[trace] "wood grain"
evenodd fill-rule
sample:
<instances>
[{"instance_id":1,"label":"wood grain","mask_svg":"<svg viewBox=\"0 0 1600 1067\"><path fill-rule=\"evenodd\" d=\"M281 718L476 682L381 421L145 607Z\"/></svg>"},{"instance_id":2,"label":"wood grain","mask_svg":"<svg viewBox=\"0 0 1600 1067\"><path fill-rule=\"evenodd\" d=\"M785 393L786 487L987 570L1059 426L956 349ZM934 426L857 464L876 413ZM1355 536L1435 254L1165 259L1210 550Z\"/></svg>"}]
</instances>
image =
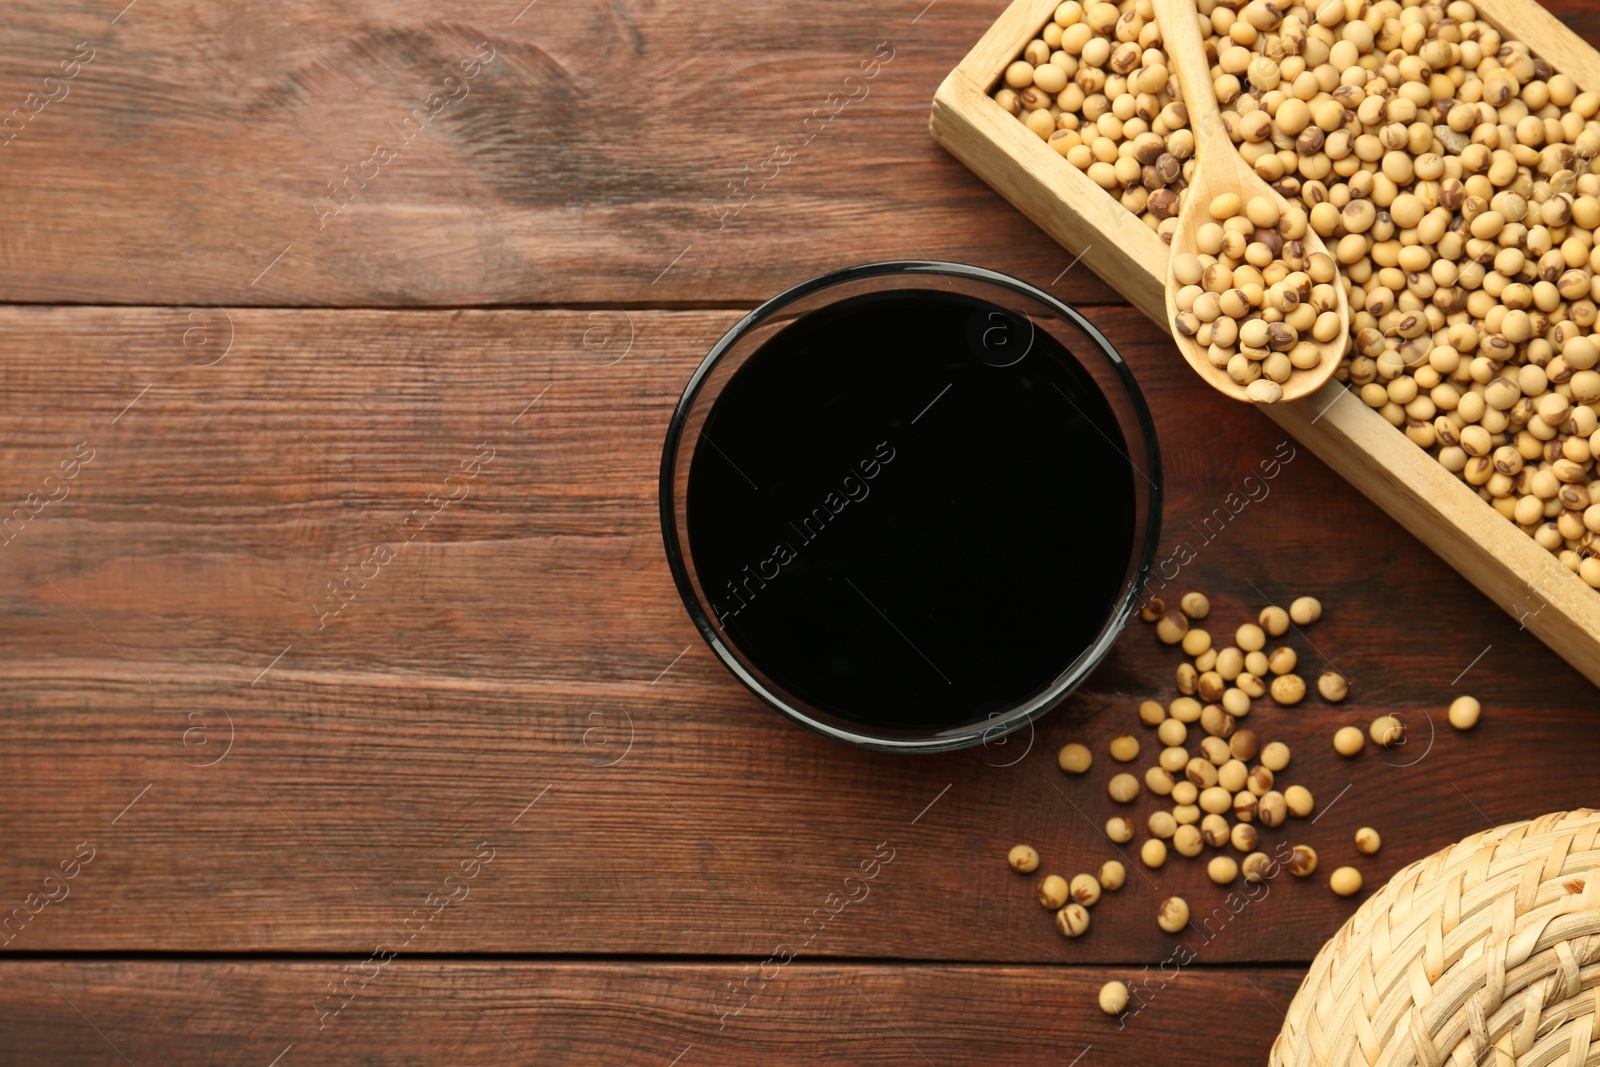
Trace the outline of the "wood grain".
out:
<instances>
[{"instance_id":1,"label":"wood grain","mask_svg":"<svg viewBox=\"0 0 1600 1067\"><path fill-rule=\"evenodd\" d=\"M807 1064L832 1061L874 1065L976 1061L1057 1065L1115 1055L1136 1063L1162 1062L1180 1035L1225 1045L1245 1062L1263 1062L1299 976L1276 968L1207 973L1194 969L1148 979L1142 1010L1120 1021L1094 1008L1099 985L1112 977L1140 981L1139 973L1078 968L816 965L800 961L761 968L766 982L752 976L743 1011L728 990L757 970L712 963L419 963L397 958L377 973L339 1013L319 1020L314 1006L328 981L344 981L344 960L258 964L239 962L18 963L0 971L0 1001L18 1008L0 1017L0 1063L121 1063L204 1064L227 1062L266 1064L292 1045L283 1064L596 1064ZM1206 1007L1222 999L1250 1006L1236 1017Z\"/></svg>"},{"instance_id":2,"label":"wood grain","mask_svg":"<svg viewBox=\"0 0 1600 1067\"><path fill-rule=\"evenodd\" d=\"M780 12L694 0L559 3L474 0L441 12L422 0L344 6L295 0L243 7L191 1L135 6L112 25L121 3L95 7L24 4L9 16L0 74L0 113L23 103L87 39L95 57L0 152L6 175L0 301L376 306L613 303L752 305L819 272L866 261L911 258L965 260L1049 282L1071 261L1023 217L998 208L985 187L927 139L924 114L934 87L994 16L989 0L809 5ZM1056 289L1072 300L1116 299L1089 272L1072 272ZM485 41L495 56L465 83L459 66ZM460 98L407 123L431 93ZM380 143L396 154L387 164L373 154ZM890 57L865 79L862 64Z\"/></svg>"},{"instance_id":3,"label":"wood grain","mask_svg":"<svg viewBox=\"0 0 1600 1067\"><path fill-rule=\"evenodd\" d=\"M1159 960L1172 943L1152 922L1158 900L1177 891L1207 915L1226 902L1196 864L1174 864L1101 904L1087 938L1064 942L1002 855L1027 840L1064 876L1114 855L1095 827L1107 817L1105 742L1132 730L1138 700L1170 693L1174 654L1136 626L1085 689L1028 736L962 754L913 760L859 752L790 726L741 690L700 644L675 594L660 550L653 470L677 388L736 312L634 312L635 348L624 358L582 347L592 312L228 312L233 350L212 367L183 364L185 313L158 309L8 309L0 327L16 348L3 364L1 499L21 499L81 440L97 450L64 501L48 506L0 550L0 637L10 713L0 721L0 914L15 907L84 840L98 851L63 902L43 908L5 950L364 951L422 905L484 840L500 852L463 904L419 939L418 952L713 953L764 958L886 841L895 852L866 901L808 944L806 956L1087 962ZM1162 559L1194 557L1166 587L1211 592L1219 634L1271 599L1314 592L1328 616L1295 642L1312 676L1330 661L1353 679L1348 705L1257 710L1249 724L1295 749L1293 773L1331 808L1314 826L1296 822L1268 841L1312 841L1333 862L1361 824L1378 826L1389 843L1362 866L1374 886L1397 867L1487 824L1590 801L1599 749L1592 688L1268 421L1203 390L1132 308L1092 313L1132 364L1164 429L1169 497ZM1315 881L1290 885L1204 934L1203 962L1307 960L1353 908ZM497 449L464 500L447 508L323 629L316 614L328 580L358 566L483 441ZM1411 716L1416 748L1345 763L1328 746L1333 728L1383 711ZM1478 732L1461 736L1443 727L1442 707L1468 689L1489 708ZM1053 765L1056 747L1081 737L1102 757L1091 776L1067 780ZM1395 817L1397 798L1428 818Z\"/></svg>"},{"instance_id":4,"label":"wood grain","mask_svg":"<svg viewBox=\"0 0 1600 1067\"><path fill-rule=\"evenodd\" d=\"M1319 456L1598 685L1600 682L1600 596L1483 500L1338 383L1331 382L1300 402L1263 406L1266 415ZM995 188L1164 329L1169 322L1168 245L1078 169L1069 166L986 94L998 72L997 56L1019 54L1036 29L1046 8L1035 0L1016 0L940 87L934 101L930 127L936 139ZM1533 42L1563 62L1562 70L1586 90L1600 89L1600 55L1572 30L1529 0L1496 0L1479 6L1514 39ZM1204 366L1204 359L1185 345L1185 357ZM1534 614L1524 607L1531 601L1541 606Z\"/></svg>"},{"instance_id":5,"label":"wood grain","mask_svg":"<svg viewBox=\"0 0 1600 1067\"><path fill-rule=\"evenodd\" d=\"M0 115L23 106L86 40L96 57L0 151L6 177L0 301L366 306L589 303L751 305L818 272L868 260L927 257L973 262L1048 285L1072 259L927 138L924 121L932 92L1001 11L992 0L808 5L773 16L764 6L593 0L534 8L513 22L523 4L482 0L453 5L447 19L422 0L339 6L296 0L244 7L188 1L135 7L111 23L124 5L13 4L0 54ZM486 40L498 57L374 178L324 226L329 184L356 174L449 72ZM1058 295L1085 303L1119 301L1091 272L1073 270L1053 286ZM1580 33L1600 36L1600 13L1584 0L1552 0L1550 11ZM843 84L887 40L896 56L863 91ZM723 225L724 198L749 178L755 199ZM860 96L828 121L803 124L833 93Z\"/></svg>"},{"instance_id":6,"label":"wood grain","mask_svg":"<svg viewBox=\"0 0 1600 1067\"><path fill-rule=\"evenodd\" d=\"M0 1063L144 1063L809 1062L1166 1062L1185 1047L1224 1048L1261 1063L1304 964L1352 910L1316 883L1282 884L1235 916L1196 865L1175 863L1098 904L1089 935L1067 943L1001 855L1023 839L1066 875L1107 858L1104 745L1169 678L1174 655L1136 627L1086 687L1035 731L973 752L912 761L853 751L787 724L739 688L698 643L660 557L654 473L669 411L692 367L743 309L818 271L872 259L945 256L1008 271L1081 303L1121 300L926 136L927 99L1001 9L987 0L787 6L618 2L220 5L11 5L0 53L0 120L90 41L69 93L0 136L0 301L153 307L0 307L0 949ZM1169 497L1162 559L1196 554L1169 582L1213 593L1219 623L1300 591L1322 595L1329 614L1296 645L1317 670L1325 654L1354 680L1350 704L1253 713L1252 725L1288 741L1326 816L1288 830L1334 857L1363 822L1386 835L1367 882L1488 824L1594 801L1594 689L1303 449L1267 484L1258 467L1286 438L1268 421L1199 390L1163 335L1127 307L1089 309L1134 365L1162 427ZM497 57L322 228L319 201L485 40ZM1196 959L1120 1032L1091 1005L1104 979L1143 980L1182 943ZM1344 763L1325 744L1333 727L1407 712L1419 747ZM381 978L319 1032L317 1000L382 944L400 946ZM895 58L805 144L801 126L885 40ZM327 587L402 538L407 545L324 627ZM726 987L764 969L781 944L798 955L742 1014L723 1020ZM1425 737L1448 696L1470 688L1487 706L1478 732ZM1155 902L1172 891L1194 904L1198 928L1176 940L1154 928ZM496 450L463 499L431 511L446 482L484 444ZM1091 743L1100 762L1083 780L1060 775L1052 751L1069 739ZM717 200L766 163L765 187L720 229ZM886 841L895 851L857 903L831 900ZM1593 40L1600 13L1584 0L1556 0L1550 12ZM389 312L248 310L241 305L424 308Z\"/></svg>"}]
</instances>

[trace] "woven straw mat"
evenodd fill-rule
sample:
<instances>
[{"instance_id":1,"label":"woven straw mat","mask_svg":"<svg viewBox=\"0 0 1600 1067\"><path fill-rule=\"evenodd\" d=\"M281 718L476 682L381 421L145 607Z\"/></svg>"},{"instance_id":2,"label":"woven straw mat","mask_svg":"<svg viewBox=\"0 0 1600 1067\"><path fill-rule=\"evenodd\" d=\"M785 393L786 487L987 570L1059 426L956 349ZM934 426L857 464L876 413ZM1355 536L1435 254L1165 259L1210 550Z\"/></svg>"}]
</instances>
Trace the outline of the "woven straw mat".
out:
<instances>
[{"instance_id":1,"label":"woven straw mat","mask_svg":"<svg viewBox=\"0 0 1600 1067\"><path fill-rule=\"evenodd\" d=\"M1317 956L1292 1004L1271 1055L1271 1066L1332 1065L1336 1067L1545 1067L1600 1067L1600 812L1585 809L1499 826L1408 866L1365 902Z\"/></svg>"}]
</instances>

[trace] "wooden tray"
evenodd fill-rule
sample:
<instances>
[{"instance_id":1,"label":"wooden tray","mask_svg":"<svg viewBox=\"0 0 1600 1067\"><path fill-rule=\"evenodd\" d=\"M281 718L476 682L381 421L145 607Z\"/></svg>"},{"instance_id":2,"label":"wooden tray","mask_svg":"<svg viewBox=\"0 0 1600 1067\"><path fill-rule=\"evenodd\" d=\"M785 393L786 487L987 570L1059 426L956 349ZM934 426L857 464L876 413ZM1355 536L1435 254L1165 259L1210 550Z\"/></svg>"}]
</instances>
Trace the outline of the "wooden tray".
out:
<instances>
[{"instance_id":1,"label":"wooden tray","mask_svg":"<svg viewBox=\"0 0 1600 1067\"><path fill-rule=\"evenodd\" d=\"M1262 412L1295 437L1596 684L1600 684L1600 591L1594 590L1340 383L1330 381L1320 392L1295 403L1261 406ZM930 127L934 138L1043 230L1075 254L1149 318L1165 327L1164 282L1169 247L1145 224L988 97L1006 67L1052 16L1059 0L1015 0L935 92ZM1538 45L1535 51L1585 90L1600 90L1600 55L1532 0L1477 0L1479 14L1511 38Z\"/></svg>"}]
</instances>

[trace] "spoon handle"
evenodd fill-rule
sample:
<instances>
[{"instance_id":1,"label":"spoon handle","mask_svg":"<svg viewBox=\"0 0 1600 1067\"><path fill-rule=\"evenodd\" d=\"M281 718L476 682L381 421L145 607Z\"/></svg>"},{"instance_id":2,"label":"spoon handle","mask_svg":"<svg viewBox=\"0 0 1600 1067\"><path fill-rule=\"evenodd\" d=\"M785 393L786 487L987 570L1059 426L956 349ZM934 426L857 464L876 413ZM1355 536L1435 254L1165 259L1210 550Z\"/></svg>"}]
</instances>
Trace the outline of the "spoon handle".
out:
<instances>
[{"instance_id":1,"label":"spoon handle","mask_svg":"<svg viewBox=\"0 0 1600 1067\"><path fill-rule=\"evenodd\" d=\"M1198 15L1194 0L1154 0L1155 14L1169 61L1175 66L1183 103L1187 112L1189 126L1195 135L1200 163L1205 166L1209 148L1213 154L1233 146L1223 124L1212 81L1204 43L1199 30Z\"/></svg>"}]
</instances>

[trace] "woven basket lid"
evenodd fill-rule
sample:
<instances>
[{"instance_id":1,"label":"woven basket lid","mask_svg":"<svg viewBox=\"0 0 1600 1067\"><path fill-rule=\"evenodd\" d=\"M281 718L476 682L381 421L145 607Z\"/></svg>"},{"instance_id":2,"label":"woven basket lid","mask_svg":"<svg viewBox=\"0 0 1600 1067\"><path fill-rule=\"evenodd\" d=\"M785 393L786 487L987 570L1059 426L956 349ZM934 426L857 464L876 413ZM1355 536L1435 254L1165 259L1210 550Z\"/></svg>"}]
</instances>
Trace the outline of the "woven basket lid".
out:
<instances>
[{"instance_id":1,"label":"woven basket lid","mask_svg":"<svg viewBox=\"0 0 1600 1067\"><path fill-rule=\"evenodd\" d=\"M1317 956L1294 999L1271 1053L1271 1067L1402 1067L1597 1067L1600 1063L1600 812L1584 809L1496 827L1407 866L1361 906Z\"/></svg>"}]
</instances>

